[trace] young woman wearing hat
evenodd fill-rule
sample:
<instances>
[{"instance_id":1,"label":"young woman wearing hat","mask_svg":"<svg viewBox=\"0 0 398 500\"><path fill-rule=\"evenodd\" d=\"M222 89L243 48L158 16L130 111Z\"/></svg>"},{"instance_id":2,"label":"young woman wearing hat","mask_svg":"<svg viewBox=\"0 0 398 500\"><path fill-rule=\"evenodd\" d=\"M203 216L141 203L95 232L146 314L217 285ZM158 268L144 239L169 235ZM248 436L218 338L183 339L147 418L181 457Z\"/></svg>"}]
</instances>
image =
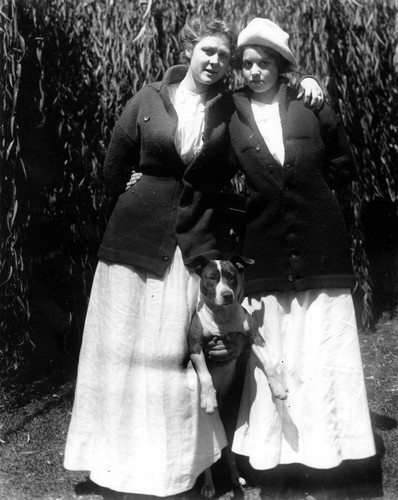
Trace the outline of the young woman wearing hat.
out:
<instances>
[{"instance_id":1,"label":"young woman wearing hat","mask_svg":"<svg viewBox=\"0 0 398 500\"><path fill-rule=\"evenodd\" d=\"M326 104L315 114L296 99L297 92L281 74L297 69L297 63L288 45L288 34L268 19L256 18L251 21L238 37L238 59L247 85L233 95L235 108L229 127L232 152L236 166L245 173L249 192L246 214L247 221L244 248L245 255L255 260L255 264L245 270L245 306L254 316L289 390L287 401L273 400L266 380L253 357L249 360L233 448L236 453L247 456L255 469L270 469L279 464L297 463L316 468L333 468L346 459L359 459L373 455L375 450L368 408L353 304L350 289L354 285L348 234L341 210L332 190L346 185L354 178L356 169L348 141L340 121Z\"/></svg>"}]
</instances>

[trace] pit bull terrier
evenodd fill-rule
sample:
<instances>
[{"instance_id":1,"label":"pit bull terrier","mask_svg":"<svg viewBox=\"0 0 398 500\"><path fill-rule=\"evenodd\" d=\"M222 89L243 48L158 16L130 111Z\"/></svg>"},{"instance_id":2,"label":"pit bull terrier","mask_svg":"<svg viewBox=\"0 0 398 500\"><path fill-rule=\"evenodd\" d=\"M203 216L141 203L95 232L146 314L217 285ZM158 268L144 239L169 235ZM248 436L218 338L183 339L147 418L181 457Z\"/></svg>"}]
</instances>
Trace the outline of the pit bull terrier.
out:
<instances>
[{"instance_id":1,"label":"pit bull terrier","mask_svg":"<svg viewBox=\"0 0 398 500\"><path fill-rule=\"evenodd\" d=\"M200 298L191 325L188 337L188 341L190 358L199 378L201 387L200 403L202 409L207 413L212 415L218 407L225 427L229 444L226 450L226 456L232 480L233 486L245 486L245 481L240 475L236 464L235 457L231 450L231 442L233 431L228 433L222 414L223 399L230 389L235 379L237 358L232 359L223 363L215 363L210 359L205 359L204 346L212 339L225 339L229 342L233 342L243 338L245 343L249 343L261 366L268 380L271 391L274 397L281 399L286 399L288 390L279 376L272 362L264 340L259 332L254 319L241 305L237 299L237 291L241 280L240 272L255 261L234 255L230 260L212 261L204 257L197 258L193 264L195 271L200 277ZM209 498L216 494L210 468L205 471L204 483L201 491L202 495Z\"/></svg>"}]
</instances>

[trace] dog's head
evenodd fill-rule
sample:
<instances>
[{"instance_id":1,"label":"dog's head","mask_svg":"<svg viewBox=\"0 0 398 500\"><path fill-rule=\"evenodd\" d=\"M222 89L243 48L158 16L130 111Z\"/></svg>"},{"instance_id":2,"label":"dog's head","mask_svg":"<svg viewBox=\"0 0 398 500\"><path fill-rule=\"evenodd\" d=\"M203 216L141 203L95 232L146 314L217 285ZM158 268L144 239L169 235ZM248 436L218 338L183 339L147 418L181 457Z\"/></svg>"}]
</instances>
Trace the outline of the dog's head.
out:
<instances>
[{"instance_id":1,"label":"dog's head","mask_svg":"<svg viewBox=\"0 0 398 500\"><path fill-rule=\"evenodd\" d=\"M200 277L200 290L205 303L210 306L226 306L235 303L239 279L238 275L249 265L253 264L254 260L235 255L228 260L211 260L202 256L196 258L193 264L195 271Z\"/></svg>"}]
</instances>

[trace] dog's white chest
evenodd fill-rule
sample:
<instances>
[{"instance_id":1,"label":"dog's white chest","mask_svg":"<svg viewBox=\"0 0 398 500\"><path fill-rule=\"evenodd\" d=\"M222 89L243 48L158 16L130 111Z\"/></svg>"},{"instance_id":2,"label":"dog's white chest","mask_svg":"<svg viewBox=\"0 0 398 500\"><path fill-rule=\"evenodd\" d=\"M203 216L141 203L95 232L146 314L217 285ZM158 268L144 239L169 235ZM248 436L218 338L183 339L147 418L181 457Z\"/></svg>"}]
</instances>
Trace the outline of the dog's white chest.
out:
<instances>
[{"instance_id":1,"label":"dog's white chest","mask_svg":"<svg viewBox=\"0 0 398 500\"><path fill-rule=\"evenodd\" d=\"M203 329L204 336L221 336L219 337L227 336L234 333L247 333L249 328L246 316L243 310L239 304L237 304L227 312L215 314L209 308L203 308L197 312Z\"/></svg>"}]
</instances>

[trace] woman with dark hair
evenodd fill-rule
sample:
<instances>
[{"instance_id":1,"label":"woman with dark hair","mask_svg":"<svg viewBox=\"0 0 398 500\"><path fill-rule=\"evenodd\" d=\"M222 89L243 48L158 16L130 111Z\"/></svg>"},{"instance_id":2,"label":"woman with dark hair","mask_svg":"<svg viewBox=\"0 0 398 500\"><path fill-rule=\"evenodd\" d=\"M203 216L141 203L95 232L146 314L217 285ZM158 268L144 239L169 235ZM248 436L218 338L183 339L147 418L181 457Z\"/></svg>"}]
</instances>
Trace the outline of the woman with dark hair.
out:
<instances>
[{"instance_id":1,"label":"woman with dark hair","mask_svg":"<svg viewBox=\"0 0 398 500\"><path fill-rule=\"evenodd\" d=\"M230 139L235 166L244 172L249 192L246 207L246 226L244 254L256 262L245 271L245 306L257 321L260 331L289 391L287 401L272 398L267 382L253 357L249 360L233 448L236 453L248 456L254 469L270 469L279 464L299 463L313 468L332 468L349 459L361 459L373 455L375 451L365 388L353 303L350 289L354 283L348 234L342 212L333 190L348 184L355 176L356 168L349 144L340 120L326 103L317 113L307 109L297 99L297 92L282 74L297 69L296 60L288 45L288 34L269 19L255 18L238 36L238 58L246 86L233 94L235 110L230 121Z\"/></svg>"}]
</instances>

